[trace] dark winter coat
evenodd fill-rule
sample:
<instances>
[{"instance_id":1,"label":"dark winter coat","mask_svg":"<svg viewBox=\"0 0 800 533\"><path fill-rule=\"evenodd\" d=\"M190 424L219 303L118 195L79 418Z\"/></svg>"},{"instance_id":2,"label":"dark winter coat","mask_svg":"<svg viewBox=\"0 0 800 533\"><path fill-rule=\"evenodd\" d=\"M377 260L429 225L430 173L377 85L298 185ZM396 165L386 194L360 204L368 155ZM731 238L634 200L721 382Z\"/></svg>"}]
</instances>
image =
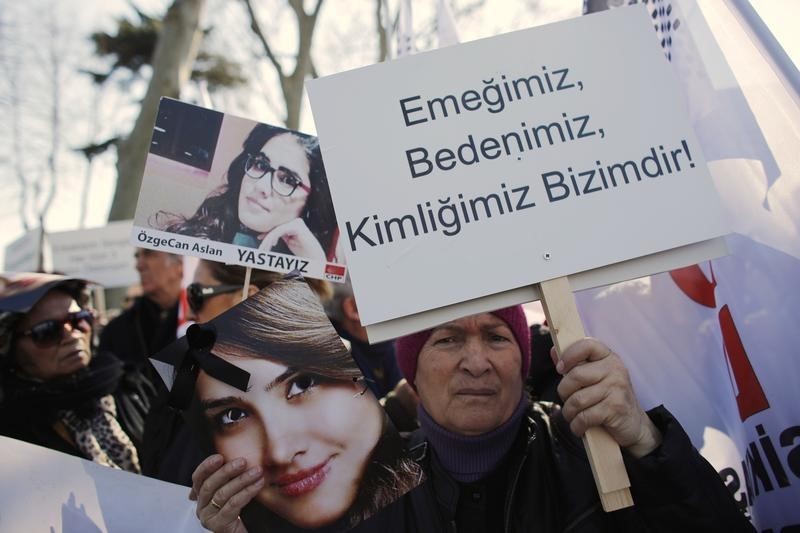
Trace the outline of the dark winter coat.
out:
<instances>
[{"instance_id":1,"label":"dark winter coat","mask_svg":"<svg viewBox=\"0 0 800 533\"><path fill-rule=\"evenodd\" d=\"M411 451L424 467L428 478L423 484L373 518L362 523L355 531L468 533L475 532L532 532L539 533L562 532L586 533L593 532L726 532L755 531L742 515L713 467L700 456L679 424L665 408L658 407L647 413L664 436L662 444L647 456L637 459L623 453L631 484L634 507L610 513L602 510L589 464L581 441L572 435L557 406L542 402L532 404L508 458L496 472L480 483L463 485L449 478L420 430L411 437Z\"/></svg>"}]
</instances>

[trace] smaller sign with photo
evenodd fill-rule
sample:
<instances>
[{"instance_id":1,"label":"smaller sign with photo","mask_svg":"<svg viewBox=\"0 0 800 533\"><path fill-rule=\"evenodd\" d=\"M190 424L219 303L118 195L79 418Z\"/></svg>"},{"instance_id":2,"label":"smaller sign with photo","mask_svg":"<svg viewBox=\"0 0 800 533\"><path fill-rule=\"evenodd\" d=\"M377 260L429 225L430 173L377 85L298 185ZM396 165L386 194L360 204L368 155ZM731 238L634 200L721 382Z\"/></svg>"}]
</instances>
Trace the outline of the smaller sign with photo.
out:
<instances>
[{"instance_id":1,"label":"smaller sign with photo","mask_svg":"<svg viewBox=\"0 0 800 533\"><path fill-rule=\"evenodd\" d=\"M338 229L317 138L275 126L264 124L165 98L161 102L147 159L130 241L136 246L283 273L298 271L305 277L342 281L345 269L343 258L337 257Z\"/></svg>"}]
</instances>

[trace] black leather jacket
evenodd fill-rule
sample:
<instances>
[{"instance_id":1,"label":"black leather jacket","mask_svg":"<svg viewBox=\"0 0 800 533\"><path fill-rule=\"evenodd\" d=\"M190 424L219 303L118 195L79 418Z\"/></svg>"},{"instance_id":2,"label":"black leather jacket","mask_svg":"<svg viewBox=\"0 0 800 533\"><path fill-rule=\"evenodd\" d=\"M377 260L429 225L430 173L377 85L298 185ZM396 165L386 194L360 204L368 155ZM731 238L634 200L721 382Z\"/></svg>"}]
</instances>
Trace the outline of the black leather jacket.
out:
<instances>
[{"instance_id":1,"label":"black leather jacket","mask_svg":"<svg viewBox=\"0 0 800 533\"><path fill-rule=\"evenodd\" d=\"M638 459L623 454L631 483L634 507L610 513L602 510L582 442L572 435L557 406L544 402L532 403L514 446L503 467L500 487L505 489L501 507L490 507L484 520L465 520L458 516L458 501L465 487L452 480L442 468L422 433L418 431L411 436L410 446L415 457L425 468L428 478L422 485L374 517L362 523L356 531L469 533L474 532L606 532L723 532L756 531L739 511L715 470L698 453L679 424L665 408L658 407L647 413L663 434L663 443L648 456Z\"/></svg>"}]
</instances>

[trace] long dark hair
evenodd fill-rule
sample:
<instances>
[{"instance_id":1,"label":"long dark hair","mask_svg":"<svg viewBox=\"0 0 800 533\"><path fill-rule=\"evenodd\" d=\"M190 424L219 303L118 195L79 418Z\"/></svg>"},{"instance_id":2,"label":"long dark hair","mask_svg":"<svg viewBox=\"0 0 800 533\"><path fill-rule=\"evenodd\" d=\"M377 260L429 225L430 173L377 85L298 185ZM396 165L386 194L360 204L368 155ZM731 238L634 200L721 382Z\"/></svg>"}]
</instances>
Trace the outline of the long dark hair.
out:
<instances>
[{"instance_id":1,"label":"long dark hair","mask_svg":"<svg viewBox=\"0 0 800 533\"><path fill-rule=\"evenodd\" d=\"M363 377L360 370L328 320L318 299L302 280L279 280L270 284L268 289L252 296L240 304L232 314L213 320L217 336L213 351L219 354L248 357L268 358L297 370L317 375L326 379L350 384ZM330 527L330 531L353 526L397 499L420 483L422 476L421 468L406 454L399 435L391 424L386 413L382 412L383 419L381 435L372 452L354 502L343 518ZM241 515L249 531L258 532L260 525L272 531L295 530L297 528L257 503L251 503Z\"/></svg>"},{"instance_id":2,"label":"long dark hair","mask_svg":"<svg viewBox=\"0 0 800 533\"><path fill-rule=\"evenodd\" d=\"M226 184L212 192L201 204L193 215L189 217L162 212L156 214L153 225L168 232L189 235L221 242L232 242L236 233L244 229L239 221L238 204L241 185L245 172L245 165L249 155L258 153L267 141L281 134L290 134L305 151L309 164L309 177L311 189L302 212L301 217L320 243L327 256L332 255L337 226L326 175L317 138L289 130L259 123L251 131L243 144L243 149L231 162L226 173ZM285 253L291 253L281 242L276 250Z\"/></svg>"}]
</instances>

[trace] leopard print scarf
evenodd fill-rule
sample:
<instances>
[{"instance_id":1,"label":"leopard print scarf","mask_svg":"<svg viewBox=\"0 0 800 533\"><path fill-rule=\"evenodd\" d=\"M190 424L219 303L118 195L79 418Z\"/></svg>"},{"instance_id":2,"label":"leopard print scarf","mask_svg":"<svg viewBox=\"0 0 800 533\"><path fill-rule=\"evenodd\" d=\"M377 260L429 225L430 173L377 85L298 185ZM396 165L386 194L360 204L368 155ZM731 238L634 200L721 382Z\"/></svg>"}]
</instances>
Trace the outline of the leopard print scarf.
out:
<instances>
[{"instance_id":1,"label":"leopard print scarf","mask_svg":"<svg viewBox=\"0 0 800 533\"><path fill-rule=\"evenodd\" d=\"M117 412L116 404L113 396L109 394L96 400L96 408L90 417L81 417L71 410L61 411L60 418L71 434L77 447L84 456L94 462L103 465L136 473L141 473L137 450L128 436L122 428L116 418Z\"/></svg>"}]
</instances>

